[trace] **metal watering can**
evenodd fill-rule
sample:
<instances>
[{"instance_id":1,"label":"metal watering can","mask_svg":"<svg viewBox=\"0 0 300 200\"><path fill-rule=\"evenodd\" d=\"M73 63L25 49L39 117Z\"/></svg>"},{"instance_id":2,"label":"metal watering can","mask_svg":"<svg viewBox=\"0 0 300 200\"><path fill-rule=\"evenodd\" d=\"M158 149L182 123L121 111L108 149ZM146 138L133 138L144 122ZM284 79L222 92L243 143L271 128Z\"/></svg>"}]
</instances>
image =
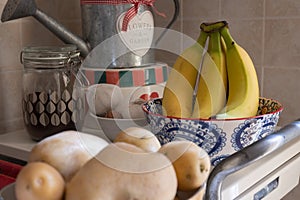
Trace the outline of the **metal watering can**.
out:
<instances>
[{"instance_id":1,"label":"metal watering can","mask_svg":"<svg viewBox=\"0 0 300 200\"><path fill-rule=\"evenodd\" d=\"M68 44L75 44L81 52L82 57L86 57L93 48L108 38L121 32L140 27L146 27L146 29L139 29L142 31L137 34L130 36L131 38L120 38L116 41L111 43L109 48L107 48L108 53L105 55L98 55L101 56L110 56L112 63L108 68L118 68L140 66L147 65L155 62L154 56L154 52L149 49L152 43L152 37L151 33L147 32L147 27L154 27L153 20L152 11L160 14L153 5L155 0L80 0L81 6L82 30L83 38L79 37L68 30L62 25L46 14L38 8L34 0L8 0L2 12L1 21L4 22L29 16L32 16L36 19L63 41ZM132 38L134 37L139 37L139 35L144 35L144 37L151 37L150 40L146 38L148 42L149 48L145 50L136 52L130 48L130 42L134 40L135 42L139 41L143 42L145 38ZM175 11L172 19L166 27L168 30L175 21L179 14L179 0L173 0ZM127 49L125 54L114 58L115 50L121 48ZM165 32L162 32L155 43L157 43L161 38Z\"/></svg>"}]
</instances>

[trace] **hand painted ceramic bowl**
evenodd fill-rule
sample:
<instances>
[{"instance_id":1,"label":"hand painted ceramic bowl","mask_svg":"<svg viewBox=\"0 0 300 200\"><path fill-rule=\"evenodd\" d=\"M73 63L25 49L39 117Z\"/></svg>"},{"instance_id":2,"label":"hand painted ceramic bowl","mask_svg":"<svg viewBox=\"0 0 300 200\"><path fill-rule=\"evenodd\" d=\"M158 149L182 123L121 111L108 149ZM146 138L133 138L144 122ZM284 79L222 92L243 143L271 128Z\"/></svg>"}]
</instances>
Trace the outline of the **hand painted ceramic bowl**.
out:
<instances>
[{"instance_id":1,"label":"hand painted ceramic bowl","mask_svg":"<svg viewBox=\"0 0 300 200\"><path fill-rule=\"evenodd\" d=\"M274 100L265 98L260 98L258 112L256 116L248 118L244 118L219 120L215 119L209 120L193 119L183 118L167 117L162 115L162 103L161 99L150 100L142 106L151 130L157 137L162 144L177 140L187 140L192 141L207 151L211 158L212 166L214 166L223 159L273 132L277 125L281 113L283 109L282 105L278 102Z\"/></svg>"},{"instance_id":2,"label":"hand painted ceramic bowl","mask_svg":"<svg viewBox=\"0 0 300 200\"><path fill-rule=\"evenodd\" d=\"M90 68L83 65L81 68L81 70L88 80L90 84L97 84L102 83L118 85L119 87L123 88L144 86L153 85L164 83L167 79L168 75L168 65L164 63L156 63L146 66L139 67L123 68Z\"/></svg>"}]
</instances>

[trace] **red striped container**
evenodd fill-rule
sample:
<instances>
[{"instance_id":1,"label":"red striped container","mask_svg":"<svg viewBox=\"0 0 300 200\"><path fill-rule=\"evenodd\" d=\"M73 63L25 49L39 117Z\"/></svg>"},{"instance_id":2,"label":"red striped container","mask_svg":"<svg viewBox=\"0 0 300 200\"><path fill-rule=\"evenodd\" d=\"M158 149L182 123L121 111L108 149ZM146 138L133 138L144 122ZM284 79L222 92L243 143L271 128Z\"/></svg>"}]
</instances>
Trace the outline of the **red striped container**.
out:
<instances>
[{"instance_id":1,"label":"red striped container","mask_svg":"<svg viewBox=\"0 0 300 200\"><path fill-rule=\"evenodd\" d=\"M90 85L104 83L117 85L120 87L135 87L153 85L160 84L166 82L168 75L168 66L163 63L156 63L155 65L151 65L146 67L122 68L118 69L107 69L83 68L81 69L89 81Z\"/></svg>"}]
</instances>

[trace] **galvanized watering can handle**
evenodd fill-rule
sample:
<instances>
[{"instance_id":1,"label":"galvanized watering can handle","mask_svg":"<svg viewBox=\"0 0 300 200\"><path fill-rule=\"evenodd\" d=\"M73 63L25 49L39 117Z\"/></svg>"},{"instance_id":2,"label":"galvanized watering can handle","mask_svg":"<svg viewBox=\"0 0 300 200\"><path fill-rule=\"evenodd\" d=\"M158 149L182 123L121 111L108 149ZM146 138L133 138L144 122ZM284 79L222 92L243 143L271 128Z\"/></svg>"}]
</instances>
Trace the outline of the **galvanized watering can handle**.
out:
<instances>
[{"instance_id":1,"label":"galvanized watering can handle","mask_svg":"<svg viewBox=\"0 0 300 200\"><path fill-rule=\"evenodd\" d=\"M221 194L222 184L226 177L246 167L263 158L272 154L277 150L282 148L295 140L300 140L300 118L292 123L256 142L246 147L240 151L233 154L219 163L213 170L208 178L205 196L204 200L221 200L222 198Z\"/></svg>"},{"instance_id":2,"label":"galvanized watering can handle","mask_svg":"<svg viewBox=\"0 0 300 200\"><path fill-rule=\"evenodd\" d=\"M165 34L167 32L167 28L168 30L174 23L178 17L179 16L180 8L179 0L173 0L174 6L174 12L173 16L171 20L167 25L165 29L157 39L155 42L155 46L156 46Z\"/></svg>"}]
</instances>

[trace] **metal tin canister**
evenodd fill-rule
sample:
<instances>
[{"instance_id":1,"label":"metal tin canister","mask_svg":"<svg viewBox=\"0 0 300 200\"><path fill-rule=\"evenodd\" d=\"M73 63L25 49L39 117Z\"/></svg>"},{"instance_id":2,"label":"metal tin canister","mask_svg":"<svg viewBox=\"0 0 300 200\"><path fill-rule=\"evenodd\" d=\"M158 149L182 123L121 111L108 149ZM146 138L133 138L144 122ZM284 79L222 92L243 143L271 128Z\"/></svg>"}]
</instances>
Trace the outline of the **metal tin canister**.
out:
<instances>
[{"instance_id":1,"label":"metal tin canister","mask_svg":"<svg viewBox=\"0 0 300 200\"><path fill-rule=\"evenodd\" d=\"M130 23L131 27L140 27L142 28L137 28L133 31L129 28L126 33L121 31L119 26L122 22L122 17L132 6L132 4L117 4L119 5L97 3L84 0L81 0L82 27L83 39L88 42L91 48L95 51L95 47L99 45L98 49L105 49L104 53L100 52L97 56L101 57L101 60L109 60L111 63L107 66L96 66L96 68L124 68L147 65L155 63L154 49L151 49L152 45L154 22L153 16L147 5L139 5L137 21ZM134 51L137 48L143 48L143 50Z\"/></svg>"},{"instance_id":2,"label":"metal tin canister","mask_svg":"<svg viewBox=\"0 0 300 200\"><path fill-rule=\"evenodd\" d=\"M21 57L21 61L24 67L23 82L23 97L22 102L24 123L28 133L33 140L38 141L56 133L66 130L72 130L76 129L76 123L80 121L81 116L80 111L84 110L84 102L80 95L74 95L73 89L76 78L76 74L79 69L81 61L80 54L75 45L65 45L63 46L44 46L26 47L22 50Z\"/></svg>"}]
</instances>

